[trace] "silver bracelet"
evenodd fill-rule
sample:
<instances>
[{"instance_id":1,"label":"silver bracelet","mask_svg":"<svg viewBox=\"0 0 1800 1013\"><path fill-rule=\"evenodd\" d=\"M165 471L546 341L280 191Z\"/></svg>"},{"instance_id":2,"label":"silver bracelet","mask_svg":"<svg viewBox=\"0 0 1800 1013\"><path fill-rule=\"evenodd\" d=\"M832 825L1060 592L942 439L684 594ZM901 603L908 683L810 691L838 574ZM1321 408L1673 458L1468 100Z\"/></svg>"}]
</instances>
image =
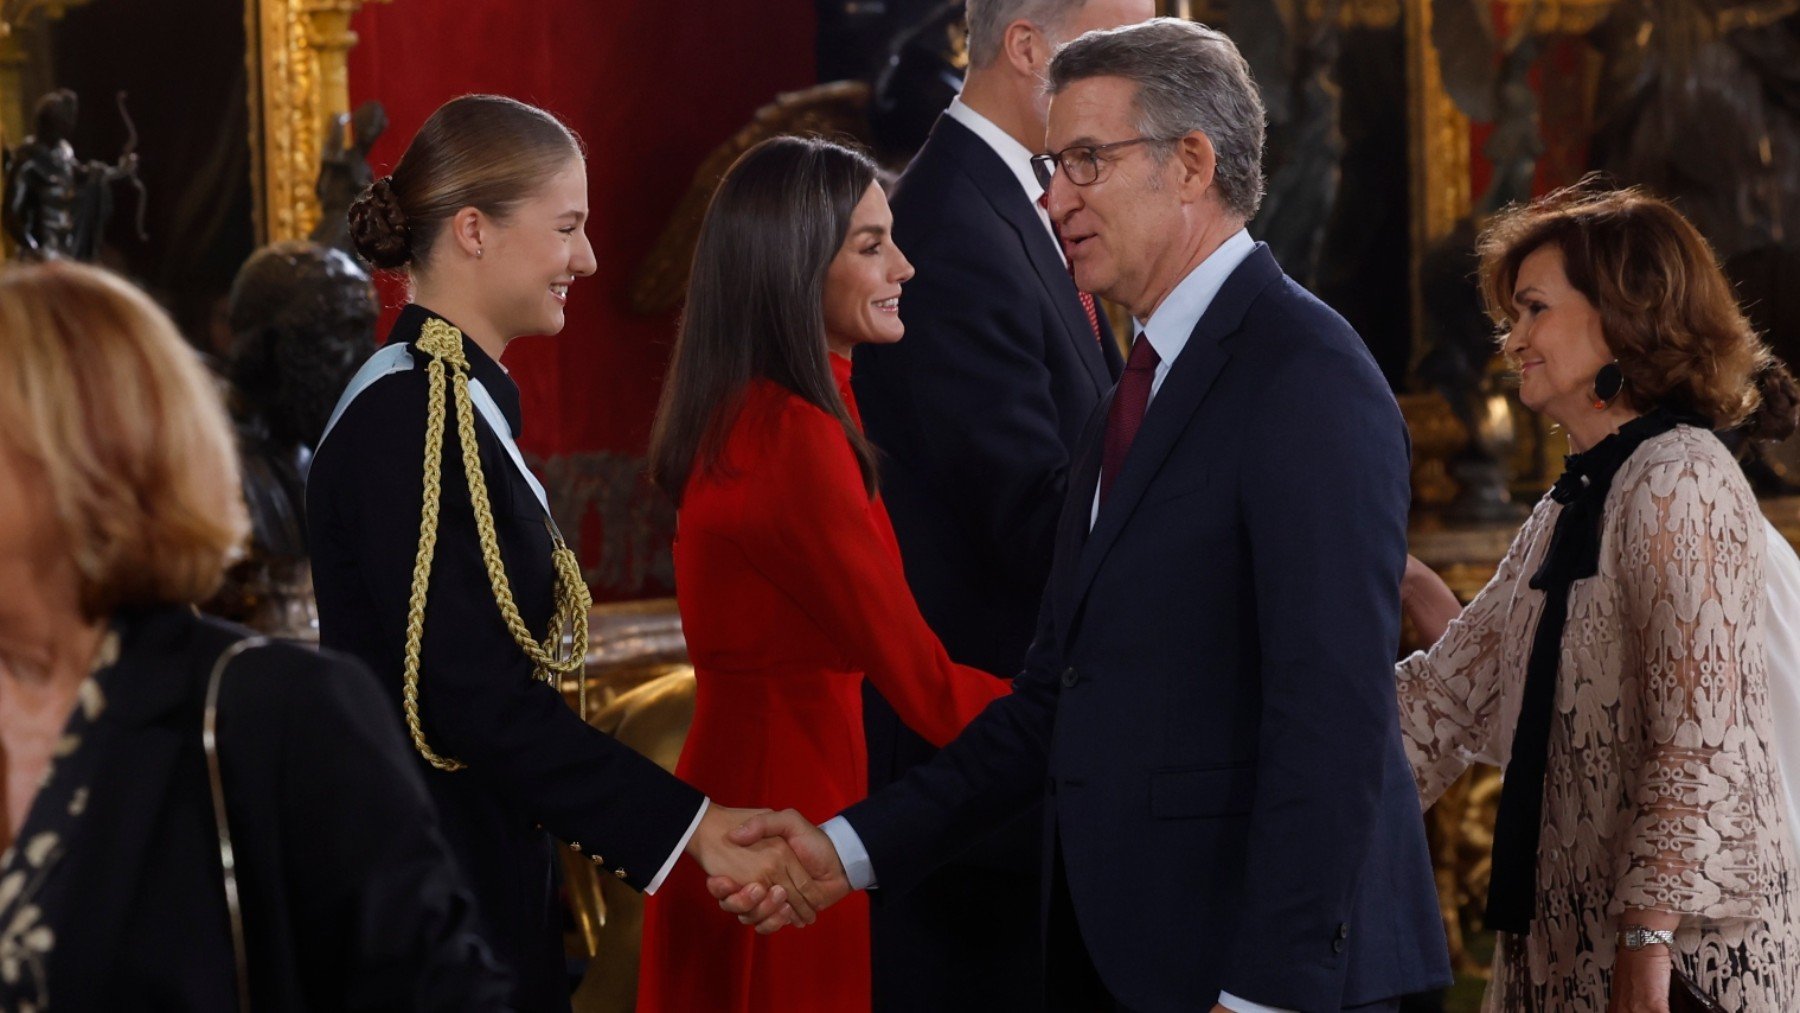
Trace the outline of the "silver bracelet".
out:
<instances>
[{"instance_id":1,"label":"silver bracelet","mask_svg":"<svg viewBox=\"0 0 1800 1013\"><path fill-rule=\"evenodd\" d=\"M1623 948L1630 951L1640 950L1647 946L1659 944L1672 947L1675 937L1674 929L1653 929L1640 925L1628 925L1619 933L1619 941Z\"/></svg>"}]
</instances>

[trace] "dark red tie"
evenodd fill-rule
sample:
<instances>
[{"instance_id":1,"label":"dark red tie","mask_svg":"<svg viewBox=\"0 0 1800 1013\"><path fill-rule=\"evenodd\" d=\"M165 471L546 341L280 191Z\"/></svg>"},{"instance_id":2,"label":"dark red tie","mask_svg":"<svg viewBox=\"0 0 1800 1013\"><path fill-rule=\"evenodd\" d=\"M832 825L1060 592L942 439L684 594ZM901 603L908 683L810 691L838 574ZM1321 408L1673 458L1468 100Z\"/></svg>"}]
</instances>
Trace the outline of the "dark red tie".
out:
<instances>
[{"instance_id":1,"label":"dark red tie","mask_svg":"<svg viewBox=\"0 0 1800 1013\"><path fill-rule=\"evenodd\" d=\"M1078 290L1078 296L1090 325L1093 334L1097 342L1104 340L1100 329L1095 298L1090 293ZM1053 219L1051 225L1056 242L1061 246L1060 229ZM1047 211L1047 201L1048 195L1046 191L1036 200L1039 206ZM1070 266L1071 276L1073 281L1072 266Z\"/></svg>"},{"instance_id":2,"label":"dark red tie","mask_svg":"<svg viewBox=\"0 0 1800 1013\"><path fill-rule=\"evenodd\" d=\"M1160 357L1147 339L1141 333L1135 340L1109 410L1104 437L1102 465L1100 480L1100 500L1104 501L1125 460L1143 421Z\"/></svg>"}]
</instances>

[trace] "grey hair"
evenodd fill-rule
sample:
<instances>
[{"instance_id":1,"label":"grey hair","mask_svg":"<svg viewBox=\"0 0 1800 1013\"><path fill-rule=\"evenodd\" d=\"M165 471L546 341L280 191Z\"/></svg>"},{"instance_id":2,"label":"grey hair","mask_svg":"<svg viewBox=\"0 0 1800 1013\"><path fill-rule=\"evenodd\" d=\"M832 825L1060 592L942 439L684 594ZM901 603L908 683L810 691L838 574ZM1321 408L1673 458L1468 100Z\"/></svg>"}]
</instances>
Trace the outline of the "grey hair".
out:
<instances>
[{"instance_id":1,"label":"grey hair","mask_svg":"<svg viewBox=\"0 0 1800 1013\"><path fill-rule=\"evenodd\" d=\"M1121 28L1088 33L1060 48L1048 68L1048 91L1053 97L1075 81L1106 76L1125 78L1135 84L1136 129L1143 136L1172 139L1197 131L1206 135L1216 152L1215 179L1225 205L1247 222L1256 215L1266 186L1262 171L1265 135L1265 109L1248 65L1233 42L1218 30L1187 20L1164 17Z\"/></svg>"},{"instance_id":2,"label":"grey hair","mask_svg":"<svg viewBox=\"0 0 1800 1013\"><path fill-rule=\"evenodd\" d=\"M970 67L985 67L994 61L1002 49L1006 26L1023 19L1037 25L1048 33L1052 33L1085 4L1086 0L965 0Z\"/></svg>"}]
</instances>

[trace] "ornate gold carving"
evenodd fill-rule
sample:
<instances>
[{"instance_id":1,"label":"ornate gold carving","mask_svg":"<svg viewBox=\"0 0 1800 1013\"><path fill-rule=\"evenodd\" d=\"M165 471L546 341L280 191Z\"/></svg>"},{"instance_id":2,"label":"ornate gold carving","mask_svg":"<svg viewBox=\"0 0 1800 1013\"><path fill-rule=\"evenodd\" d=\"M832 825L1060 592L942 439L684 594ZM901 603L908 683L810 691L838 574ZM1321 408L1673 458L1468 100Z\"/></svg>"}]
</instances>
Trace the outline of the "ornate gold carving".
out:
<instances>
[{"instance_id":1,"label":"ornate gold carving","mask_svg":"<svg viewBox=\"0 0 1800 1013\"><path fill-rule=\"evenodd\" d=\"M256 220L259 242L304 238L317 222L318 206L314 191L324 135L335 114L349 111L347 53L358 39L350 27L351 17L367 2L387 2L391 0L245 0L252 100L251 117L253 164L257 195Z\"/></svg>"},{"instance_id":2,"label":"ornate gold carving","mask_svg":"<svg viewBox=\"0 0 1800 1013\"><path fill-rule=\"evenodd\" d=\"M1500 770L1489 766L1475 764L1452 784L1427 814L1427 837L1434 859L1435 875L1454 973L1463 977L1486 979L1491 971L1468 947L1469 937L1480 930L1490 875L1493 829L1501 785Z\"/></svg>"},{"instance_id":3,"label":"ornate gold carving","mask_svg":"<svg viewBox=\"0 0 1800 1013\"><path fill-rule=\"evenodd\" d=\"M1612 9L1616 0L1500 0L1506 12L1505 22L1510 25L1518 25L1521 18L1530 18L1530 31L1535 34L1584 34L1598 25Z\"/></svg>"},{"instance_id":4,"label":"ornate gold carving","mask_svg":"<svg viewBox=\"0 0 1800 1013\"><path fill-rule=\"evenodd\" d=\"M1468 443L1468 432L1439 393L1401 394L1398 399L1412 438L1412 484L1415 501L1426 514L1445 507L1454 499L1457 488L1455 481L1448 475L1446 462L1451 455Z\"/></svg>"},{"instance_id":5,"label":"ornate gold carving","mask_svg":"<svg viewBox=\"0 0 1800 1013\"><path fill-rule=\"evenodd\" d=\"M1335 3L1337 22L1342 28L1391 28L1398 24L1401 16L1401 0L1304 0L1304 18L1308 23L1315 24L1325 17L1328 6Z\"/></svg>"},{"instance_id":6,"label":"ornate gold carving","mask_svg":"<svg viewBox=\"0 0 1800 1013\"><path fill-rule=\"evenodd\" d=\"M1411 288L1411 319L1416 343L1424 338L1424 313L1419 277L1424 256L1431 243L1448 235L1458 221L1469 213L1471 204L1469 123L1445 90L1438 55L1430 35L1432 15L1431 0L1407 0L1406 37L1410 177L1412 201Z\"/></svg>"},{"instance_id":7,"label":"ornate gold carving","mask_svg":"<svg viewBox=\"0 0 1800 1013\"><path fill-rule=\"evenodd\" d=\"M1407 35L1408 89L1410 97L1409 124L1412 143L1414 226L1415 241L1427 242L1445 237L1471 208L1469 123L1444 88L1438 54L1430 38L1432 14L1430 0L1408 0ZM1420 242L1414 244L1417 259Z\"/></svg>"}]
</instances>

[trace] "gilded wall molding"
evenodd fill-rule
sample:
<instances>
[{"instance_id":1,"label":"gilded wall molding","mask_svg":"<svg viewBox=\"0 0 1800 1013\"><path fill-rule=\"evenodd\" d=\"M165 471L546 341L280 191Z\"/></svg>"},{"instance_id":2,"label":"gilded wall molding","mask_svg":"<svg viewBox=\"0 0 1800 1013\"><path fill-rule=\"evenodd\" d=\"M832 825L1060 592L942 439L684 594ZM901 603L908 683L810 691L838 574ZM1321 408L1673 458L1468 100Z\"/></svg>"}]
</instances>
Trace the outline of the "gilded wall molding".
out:
<instances>
[{"instance_id":1,"label":"gilded wall molding","mask_svg":"<svg viewBox=\"0 0 1800 1013\"><path fill-rule=\"evenodd\" d=\"M247 59L251 83L251 136L258 241L262 243L306 237L318 220L319 208L314 190L325 132L336 114L349 111L347 55L358 39L349 22L364 3L391 0L246 0Z\"/></svg>"},{"instance_id":2,"label":"gilded wall molding","mask_svg":"<svg viewBox=\"0 0 1800 1013\"><path fill-rule=\"evenodd\" d=\"M92 0L0 0L0 142L8 146L15 145L31 132L30 107L37 97L25 95L25 68L31 59L33 43L42 43L29 37L51 22L61 19L68 9L85 5Z\"/></svg>"},{"instance_id":3,"label":"gilded wall molding","mask_svg":"<svg viewBox=\"0 0 1800 1013\"><path fill-rule=\"evenodd\" d=\"M1431 40L1432 0L1408 0L1405 16L1412 222L1411 265L1411 317L1414 336L1424 335L1424 317L1419 275L1425 253L1432 243L1448 235L1471 208L1470 158L1470 120L1456 106L1444 87L1438 53Z\"/></svg>"}]
</instances>

